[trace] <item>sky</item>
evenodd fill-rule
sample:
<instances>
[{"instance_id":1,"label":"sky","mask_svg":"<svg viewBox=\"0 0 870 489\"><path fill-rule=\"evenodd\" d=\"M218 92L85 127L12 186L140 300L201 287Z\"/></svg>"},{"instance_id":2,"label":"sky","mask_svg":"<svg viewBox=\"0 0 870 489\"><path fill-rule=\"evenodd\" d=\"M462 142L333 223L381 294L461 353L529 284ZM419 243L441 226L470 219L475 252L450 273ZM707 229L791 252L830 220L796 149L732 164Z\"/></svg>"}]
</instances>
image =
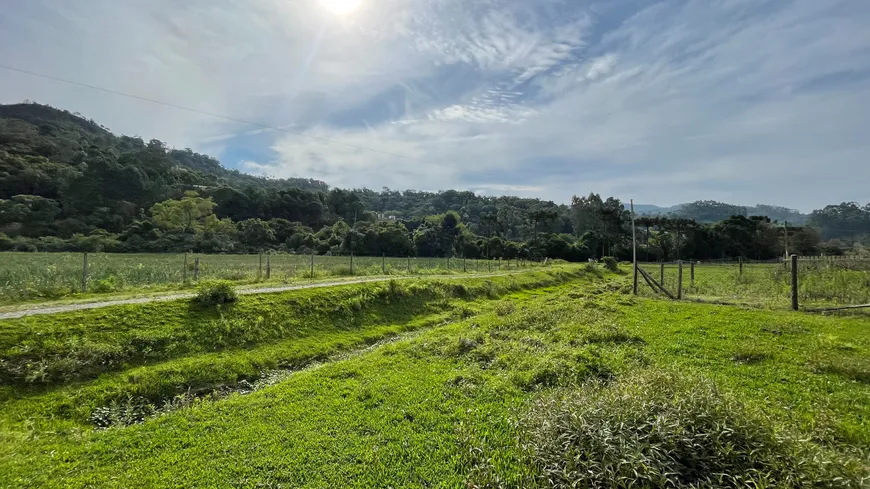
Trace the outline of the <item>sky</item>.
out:
<instances>
[{"instance_id":1,"label":"sky","mask_svg":"<svg viewBox=\"0 0 870 489\"><path fill-rule=\"evenodd\" d=\"M0 104L30 100L81 113L118 133L166 141L169 145L210 154L232 169L270 176L316 178L333 186L426 190L465 189L486 195L516 195L564 202L590 191L646 204L669 205L697 200L718 200L741 205L776 204L807 211L844 200L870 203L870 3L865 0L202 0L4 0L0 15L0 64L192 109L181 109L0 68Z\"/></svg>"}]
</instances>

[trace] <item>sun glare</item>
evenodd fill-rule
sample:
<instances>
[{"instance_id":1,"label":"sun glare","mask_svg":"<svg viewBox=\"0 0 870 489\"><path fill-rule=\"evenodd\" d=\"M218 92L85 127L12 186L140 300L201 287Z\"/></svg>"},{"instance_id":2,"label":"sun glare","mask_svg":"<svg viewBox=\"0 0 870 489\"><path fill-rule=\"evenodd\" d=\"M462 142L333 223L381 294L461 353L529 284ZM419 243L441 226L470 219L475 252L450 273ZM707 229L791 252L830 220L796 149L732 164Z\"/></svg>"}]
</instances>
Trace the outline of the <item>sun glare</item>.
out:
<instances>
[{"instance_id":1,"label":"sun glare","mask_svg":"<svg viewBox=\"0 0 870 489\"><path fill-rule=\"evenodd\" d=\"M349 13L355 10L360 4L362 0L320 0L320 2L325 8L334 13L340 15Z\"/></svg>"}]
</instances>

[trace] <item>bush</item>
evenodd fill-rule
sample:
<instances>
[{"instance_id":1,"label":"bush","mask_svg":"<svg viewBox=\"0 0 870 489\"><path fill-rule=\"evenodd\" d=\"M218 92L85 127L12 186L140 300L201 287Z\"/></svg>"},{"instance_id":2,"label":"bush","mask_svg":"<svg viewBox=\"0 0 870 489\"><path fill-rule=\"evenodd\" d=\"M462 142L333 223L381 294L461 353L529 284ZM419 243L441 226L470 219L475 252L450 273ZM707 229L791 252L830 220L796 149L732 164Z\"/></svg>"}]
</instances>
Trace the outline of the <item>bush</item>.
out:
<instances>
[{"instance_id":1,"label":"bush","mask_svg":"<svg viewBox=\"0 0 870 489\"><path fill-rule=\"evenodd\" d=\"M116 276L110 275L104 279L98 280L92 285L90 291L97 293L101 293L114 292L119 290L122 288L119 280Z\"/></svg>"},{"instance_id":2,"label":"bush","mask_svg":"<svg viewBox=\"0 0 870 489\"><path fill-rule=\"evenodd\" d=\"M608 256L602 258L602 262L607 270L614 272L619 271L618 265L618 261L613 257Z\"/></svg>"},{"instance_id":3,"label":"bush","mask_svg":"<svg viewBox=\"0 0 870 489\"><path fill-rule=\"evenodd\" d=\"M831 486L860 487L862 469L859 463L822 450L815 446L776 433L767 420L751 414L735 400L721 392L709 381L660 372L643 372L618 383L593 382L565 395L552 395L537 402L522 423L530 454L541 471L542 481L553 487L825 487Z\"/></svg>"},{"instance_id":4,"label":"bush","mask_svg":"<svg viewBox=\"0 0 870 489\"><path fill-rule=\"evenodd\" d=\"M222 281L216 281L214 282L208 282L201 285L195 299L198 304L205 307L236 302L238 298L237 293L230 282Z\"/></svg>"},{"instance_id":5,"label":"bush","mask_svg":"<svg viewBox=\"0 0 870 489\"><path fill-rule=\"evenodd\" d=\"M506 316L512 314L515 310L515 304L510 301L500 301L495 307L495 311L498 316Z\"/></svg>"}]
</instances>

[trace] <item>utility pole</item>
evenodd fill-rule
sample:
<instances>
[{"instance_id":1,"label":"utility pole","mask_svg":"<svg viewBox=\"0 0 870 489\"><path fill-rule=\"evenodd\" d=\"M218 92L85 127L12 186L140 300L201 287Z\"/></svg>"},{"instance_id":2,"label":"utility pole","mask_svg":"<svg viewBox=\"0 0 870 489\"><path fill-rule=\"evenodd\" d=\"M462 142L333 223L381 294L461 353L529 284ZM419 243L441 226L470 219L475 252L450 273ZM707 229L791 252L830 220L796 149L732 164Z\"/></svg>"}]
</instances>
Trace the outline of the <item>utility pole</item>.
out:
<instances>
[{"instance_id":1,"label":"utility pole","mask_svg":"<svg viewBox=\"0 0 870 489\"><path fill-rule=\"evenodd\" d=\"M784 220L785 234L785 259L787 260L790 255L789 254L789 243L788 226L788 222Z\"/></svg>"},{"instance_id":2,"label":"utility pole","mask_svg":"<svg viewBox=\"0 0 870 489\"><path fill-rule=\"evenodd\" d=\"M638 294L638 274L637 251L636 234L635 217L633 203L633 199L630 200L631 211L632 229L633 251L633 294L636 295Z\"/></svg>"}]
</instances>

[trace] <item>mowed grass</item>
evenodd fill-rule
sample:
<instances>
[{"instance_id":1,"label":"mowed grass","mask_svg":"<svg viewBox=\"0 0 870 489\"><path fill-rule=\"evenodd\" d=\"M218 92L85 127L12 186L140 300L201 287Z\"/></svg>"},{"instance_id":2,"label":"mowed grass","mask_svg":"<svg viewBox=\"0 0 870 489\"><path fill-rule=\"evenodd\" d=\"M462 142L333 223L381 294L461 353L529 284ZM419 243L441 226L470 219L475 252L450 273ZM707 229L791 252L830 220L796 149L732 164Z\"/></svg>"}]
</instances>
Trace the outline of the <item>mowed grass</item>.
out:
<instances>
[{"instance_id":1,"label":"mowed grass","mask_svg":"<svg viewBox=\"0 0 870 489\"><path fill-rule=\"evenodd\" d=\"M741 274L738 264L696 264L694 282L691 277L691 265L687 261L683 266L683 298L696 299L783 309L791 308L791 271L782 264L764 263L746 263ZM821 267L817 263L801 261L799 265L799 286L798 293L800 306L808 308L866 304L870 303L870 262L860 262L867 267L845 268L834 265ZM663 285L676 296L679 278L678 265L666 264ZM661 269L659 264L642 264L642 266L656 281L660 280ZM655 294L640 278L640 287L643 295L650 297Z\"/></svg>"},{"instance_id":2,"label":"mowed grass","mask_svg":"<svg viewBox=\"0 0 870 489\"><path fill-rule=\"evenodd\" d=\"M84 258L82 253L42 253L2 252L0 256L0 305L27 302L40 302L65 298L96 297L114 294L188 289L194 286L195 259L199 259L199 280L227 280L239 284L278 284L332 277L385 275L425 275L497 272L537 267L538 263L519 261L498 261L431 258L354 257L352 268L350 256L315 256L312 275L312 257L308 255L274 254L270 255L219 255L185 254L128 254L88 253L88 284L86 293L82 288Z\"/></svg>"},{"instance_id":3,"label":"mowed grass","mask_svg":"<svg viewBox=\"0 0 870 489\"><path fill-rule=\"evenodd\" d=\"M336 354L376 340L375 328L388 325L404 336L347 357L319 356L323 363L285 374L279 382L216 400L193 401L133 425L97 430L77 410L54 410L63 400L82 392L98 396L102 389L87 390L116 374L49 385L41 393L12 384L3 403L0 482L8 487L563 487L575 483L613 487L734 487L861 486L867 482L870 435L870 331L865 320L644 299L625 295L626 277L587 271L561 275L529 274L524 285L467 285L466 292L436 293L418 313L385 317L373 301L350 314L368 319L340 330L345 333L369 331L369 340L340 342L329 351ZM323 320L323 334L309 335L316 343L271 341L262 347L232 349L212 357L205 365L268 348L278 356L293 344L311 354L334 334ZM298 310L289 293L276 302L238 304L244 307ZM324 306L314 301L304 314L315 314ZM178 362L171 372L182 374L190 365ZM161 364L134 366L140 374ZM22 329L22 323L1 323L9 329ZM198 357L185 353L176 362Z\"/></svg>"}]
</instances>

